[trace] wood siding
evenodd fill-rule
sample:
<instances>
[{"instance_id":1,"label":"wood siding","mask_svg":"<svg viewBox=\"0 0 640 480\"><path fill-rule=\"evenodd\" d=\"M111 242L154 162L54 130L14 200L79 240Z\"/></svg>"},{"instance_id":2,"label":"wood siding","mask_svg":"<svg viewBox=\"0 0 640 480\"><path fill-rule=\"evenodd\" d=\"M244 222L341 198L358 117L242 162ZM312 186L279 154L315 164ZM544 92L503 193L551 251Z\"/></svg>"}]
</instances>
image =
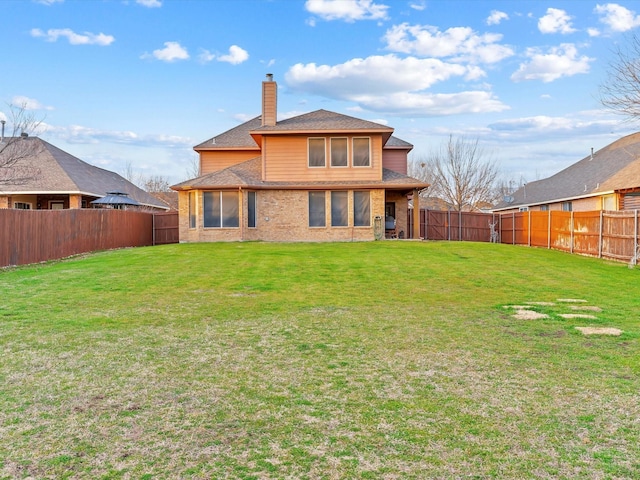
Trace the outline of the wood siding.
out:
<instances>
[{"instance_id":1,"label":"wood siding","mask_svg":"<svg viewBox=\"0 0 640 480\"><path fill-rule=\"evenodd\" d=\"M203 175L221 170L228 167L235 165L254 158L260 156L260 152L257 148L256 150L244 150L230 151L226 150L216 151L200 151L200 175Z\"/></svg>"},{"instance_id":2,"label":"wood siding","mask_svg":"<svg viewBox=\"0 0 640 480\"><path fill-rule=\"evenodd\" d=\"M383 150L382 155L383 168L385 168L402 174L407 175L407 150L402 150L390 149L388 150Z\"/></svg>"},{"instance_id":3,"label":"wood siding","mask_svg":"<svg viewBox=\"0 0 640 480\"><path fill-rule=\"evenodd\" d=\"M382 135L355 135L355 137L369 137L371 141L371 167L352 167L352 139L354 135L346 135L334 134L326 137L326 158L325 167L308 167L308 136L265 136L263 142L263 178L267 181L305 182L314 181L380 181L382 177ZM348 138L349 158L349 167L330 167L330 140L332 138ZM319 138L321 135L313 135L312 138Z\"/></svg>"}]
</instances>

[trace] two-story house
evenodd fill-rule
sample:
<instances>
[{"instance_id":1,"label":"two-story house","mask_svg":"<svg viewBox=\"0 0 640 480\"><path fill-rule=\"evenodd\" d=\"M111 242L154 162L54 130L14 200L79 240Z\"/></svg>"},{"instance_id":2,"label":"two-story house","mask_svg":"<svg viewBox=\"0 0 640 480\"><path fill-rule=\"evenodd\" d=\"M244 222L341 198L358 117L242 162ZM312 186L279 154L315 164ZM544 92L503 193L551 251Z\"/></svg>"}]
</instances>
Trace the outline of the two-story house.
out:
<instances>
[{"instance_id":1,"label":"two-story house","mask_svg":"<svg viewBox=\"0 0 640 480\"><path fill-rule=\"evenodd\" d=\"M339 241L383 239L390 220L395 223L395 233L400 239L409 233L408 222L413 222L412 232L419 232L419 204L413 204L413 214L409 214L410 200L419 203L419 194L428 184L407 176L407 156L413 145L392 136L393 129L384 125L324 110L319 110L277 122L277 85L270 74L262 84L262 115L216 136L194 147L200 158L200 176L173 186L179 193L180 242L261 240L268 241Z\"/></svg>"}]
</instances>

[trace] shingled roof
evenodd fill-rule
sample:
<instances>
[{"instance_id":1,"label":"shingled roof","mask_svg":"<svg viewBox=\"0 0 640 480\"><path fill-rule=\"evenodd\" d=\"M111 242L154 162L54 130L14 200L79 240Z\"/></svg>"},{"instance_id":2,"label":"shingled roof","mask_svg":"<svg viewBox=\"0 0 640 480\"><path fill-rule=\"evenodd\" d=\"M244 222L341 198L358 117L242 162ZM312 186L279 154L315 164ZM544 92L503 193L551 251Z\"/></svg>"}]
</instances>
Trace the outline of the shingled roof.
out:
<instances>
[{"instance_id":1,"label":"shingled roof","mask_svg":"<svg viewBox=\"0 0 640 480\"><path fill-rule=\"evenodd\" d=\"M305 132L309 133L318 132L377 132L382 133L386 141L385 147L402 148L413 148L411 144L391 135L394 129L377 123L321 109L308 113L279 121L275 126L262 126L261 116L256 117L221 134L211 138L194 147L195 151L234 148L260 149L252 135L257 135L298 132Z\"/></svg>"},{"instance_id":2,"label":"shingled roof","mask_svg":"<svg viewBox=\"0 0 640 480\"><path fill-rule=\"evenodd\" d=\"M262 181L262 164L260 156L255 158L203 176L174 185L172 188L176 190L207 189L223 188L228 189L246 188L255 189L278 189L282 188L297 189L348 188L377 188L407 190L415 188L423 189L427 184L418 180L388 169L383 169L383 177L381 181L366 180L362 181L318 181L296 182L284 182Z\"/></svg>"},{"instance_id":3,"label":"shingled roof","mask_svg":"<svg viewBox=\"0 0 640 480\"><path fill-rule=\"evenodd\" d=\"M548 178L528 183L512 194L513 201L508 203L504 201L497 205L494 210L509 209L516 207L544 204L606 194L621 190L640 187L640 133L635 133L622 138L586 157L576 163Z\"/></svg>"},{"instance_id":4,"label":"shingled roof","mask_svg":"<svg viewBox=\"0 0 640 480\"><path fill-rule=\"evenodd\" d=\"M79 194L98 198L105 196L110 191L119 191L124 192L131 198L143 205L164 209L169 209L162 202L116 173L91 165L43 140L37 137L23 137L19 138L5 138L5 142L25 142L24 146L34 153L20 161L22 166L27 167L35 173L29 178L17 184L0 185L0 194Z\"/></svg>"}]
</instances>

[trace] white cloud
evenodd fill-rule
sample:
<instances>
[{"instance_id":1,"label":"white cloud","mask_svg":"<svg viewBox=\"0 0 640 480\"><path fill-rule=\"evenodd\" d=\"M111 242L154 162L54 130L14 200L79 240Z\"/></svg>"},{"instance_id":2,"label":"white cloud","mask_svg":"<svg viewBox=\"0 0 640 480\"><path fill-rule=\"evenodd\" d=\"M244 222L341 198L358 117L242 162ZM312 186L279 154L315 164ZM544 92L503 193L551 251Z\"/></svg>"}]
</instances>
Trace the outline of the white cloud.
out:
<instances>
[{"instance_id":1,"label":"white cloud","mask_svg":"<svg viewBox=\"0 0 640 480\"><path fill-rule=\"evenodd\" d=\"M249 55L247 51L236 45L232 45L229 49L229 54L219 56L218 61L222 62L226 62L235 65L242 63L248 59Z\"/></svg>"},{"instance_id":2,"label":"white cloud","mask_svg":"<svg viewBox=\"0 0 640 480\"><path fill-rule=\"evenodd\" d=\"M32 0L36 3L37 3L49 6L55 3L61 3L65 0Z\"/></svg>"},{"instance_id":3,"label":"white cloud","mask_svg":"<svg viewBox=\"0 0 640 480\"><path fill-rule=\"evenodd\" d=\"M444 62L438 59L400 58L392 54L383 56L373 56L362 59L354 59L339 65L296 64L284 76L290 88L335 99L351 101L366 109L396 115L406 114L416 116L446 115L467 112L476 112L499 111L508 108L487 91L476 91L447 94L434 94L424 91L437 83L456 77L476 78L481 70L476 67L467 67L457 64Z\"/></svg>"},{"instance_id":4,"label":"white cloud","mask_svg":"<svg viewBox=\"0 0 640 480\"><path fill-rule=\"evenodd\" d=\"M387 11L389 7L386 5L373 3L373 0L306 0L305 7L307 11L325 20L343 20L350 23L359 20L382 20L387 18Z\"/></svg>"},{"instance_id":5,"label":"white cloud","mask_svg":"<svg viewBox=\"0 0 640 480\"><path fill-rule=\"evenodd\" d=\"M508 20L509 18L508 14L504 12L496 10L492 10L489 16L486 20L487 25L495 25L500 24L502 20Z\"/></svg>"},{"instance_id":6,"label":"white cloud","mask_svg":"<svg viewBox=\"0 0 640 480\"><path fill-rule=\"evenodd\" d=\"M202 63L208 63L214 60L221 62L226 62L235 65L242 63L248 59L249 55L247 51L236 45L232 45L229 49L229 53L226 55L218 55L214 54L207 50L203 49L199 55L198 60Z\"/></svg>"},{"instance_id":7,"label":"white cloud","mask_svg":"<svg viewBox=\"0 0 640 480\"><path fill-rule=\"evenodd\" d=\"M145 53L140 57L144 59L153 58L163 61L168 62L173 62L177 60L186 60L190 58L187 49L183 47L177 42L173 42L169 41L164 43L165 47L166 48L154 50L152 54Z\"/></svg>"},{"instance_id":8,"label":"white cloud","mask_svg":"<svg viewBox=\"0 0 640 480\"><path fill-rule=\"evenodd\" d=\"M587 32L590 37L597 37L601 35L601 32L596 28L587 28Z\"/></svg>"},{"instance_id":9,"label":"white cloud","mask_svg":"<svg viewBox=\"0 0 640 480\"><path fill-rule=\"evenodd\" d=\"M426 117L452 115L468 113L476 113L499 112L510 108L502 103L491 92L477 91L465 91L449 94L419 93L405 92L389 95L367 96L361 96L354 99L366 109L400 116L409 115L413 117Z\"/></svg>"},{"instance_id":10,"label":"white cloud","mask_svg":"<svg viewBox=\"0 0 640 480\"><path fill-rule=\"evenodd\" d=\"M202 63L208 63L212 61L216 58L216 55L205 49L202 49L200 54L198 56L198 60Z\"/></svg>"},{"instance_id":11,"label":"white cloud","mask_svg":"<svg viewBox=\"0 0 640 480\"><path fill-rule=\"evenodd\" d=\"M602 16L599 20L606 25L612 30L618 32L624 32L640 26L640 15L636 15L635 12L615 3L611 3L603 5L597 5L594 11Z\"/></svg>"},{"instance_id":12,"label":"white cloud","mask_svg":"<svg viewBox=\"0 0 640 480\"><path fill-rule=\"evenodd\" d=\"M53 110L53 107L44 105L37 100L24 96L16 96L11 99L11 104L19 108L24 108L24 110Z\"/></svg>"},{"instance_id":13,"label":"white cloud","mask_svg":"<svg viewBox=\"0 0 640 480\"><path fill-rule=\"evenodd\" d=\"M421 11L425 10L426 6L425 2L424 0L420 2L418 2L410 3L410 8L415 9L413 10Z\"/></svg>"},{"instance_id":14,"label":"white cloud","mask_svg":"<svg viewBox=\"0 0 640 480\"><path fill-rule=\"evenodd\" d=\"M571 18L564 10L553 8L548 8L545 16L539 18L538 27L541 33L548 34L555 33L568 34L577 31L572 27Z\"/></svg>"},{"instance_id":15,"label":"white cloud","mask_svg":"<svg viewBox=\"0 0 640 480\"><path fill-rule=\"evenodd\" d=\"M103 142L128 145L158 147L158 146L169 147L190 147L193 143L193 139L189 138L164 134L140 135L135 132L129 131L103 130L77 125L72 125L68 127L61 127L51 128L49 132L71 144L97 144Z\"/></svg>"},{"instance_id":16,"label":"white cloud","mask_svg":"<svg viewBox=\"0 0 640 480\"><path fill-rule=\"evenodd\" d=\"M39 38L43 38L47 41L52 42L56 42L61 37L66 37L71 45L94 45L107 46L114 42L115 38L110 35L106 35L102 33L96 34L85 32L82 34L75 33L70 29L50 29L45 32L40 29L35 28L30 31L32 37Z\"/></svg>"},{"instance_id":17,"label":"white cloud","mask_svg":"<svg viewBox=\"0 0 640 480\"><path fill-rule=\"evenodd\" d=\"M162 6L162 1L160 0L136 0L136 3L143 6L150 8L158 8Z\"/></svg>"},{"instance_id":18,"label":"white cloud","mask_svg":"<svg viewBox=\"0 0 640 480\"><path fill-rule=\"evenodd\" d=\"M479 35L468 27L454 27L442 32L436 27L425 25L411 25L405 23L391 27L386 33L384 38L387 43L386 49L403 53L441 58L446 57L452 57L453 61L466 61L489 64L498 62L514 54L512 48L497 43L502 39L502 35L490 33Z\"/></svg>"},{"instance_id":19,"label":"white cloud","mask_svg":"<svg viewBox=\"0 0 640 480\"><path fill-rule=\"evenodd\" d=\"M531 60L521 64L518 70L511 77L512 81L535 80L540 80L546 83L556 80L562 77L566 77L589 72L590 67L589 63L595 60L584 55L579 57L575 45L571 44L562 44L556 47L551 47L547 53L542 53L539 49L533 48L528 48L526 54Z\"/></svg>"}]
</instances>

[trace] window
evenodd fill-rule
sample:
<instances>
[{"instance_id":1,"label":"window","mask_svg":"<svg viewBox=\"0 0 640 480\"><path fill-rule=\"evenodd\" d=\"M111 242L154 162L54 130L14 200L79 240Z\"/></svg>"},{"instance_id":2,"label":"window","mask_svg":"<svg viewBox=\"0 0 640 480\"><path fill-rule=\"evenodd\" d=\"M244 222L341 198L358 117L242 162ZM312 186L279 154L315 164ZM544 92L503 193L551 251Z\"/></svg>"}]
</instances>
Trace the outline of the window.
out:
<instances>
[{"instance_id":1,"label":"window","mask_svg":"<svg viewBox=\"0 0 640 480\"><path fill-rule=\"evenodd\" d=\"M325 167L325 138L309 138L308 145L308 155L309 167Z\"/></svg>"},{"instance_id":2,"label":"window","mask_svg":"<svg viewBox=\"0 0 640 480\"><path fill-rule=\"evenodd\" d=\"M354 197L353 205L354 215L354 226L371 226L370 203L370 192L366 191L354 191L353 195Z\"/></svg>"},{"instance_id":3,"label":"window","mask_svg":"<svg viewBox=\"0 0 640 480\"><path fill-rule=\"evenodd\" d=\"M53 210L59 210L64 209L64 202L56 201L51 201L49 205L49 208Z\"/></svg>"},{"instance_id":4,"label":"window","mask_svg":"<svg viewBox=\"0 0 640 480\"><path fill-rule=\"evenodd\" d=\"M18 209L29 210L31 209L31 205L30 203L20 202L15 202L14 205L14 209Z\"/></svg>"},{"instance_id":5,"label":"window","mask_svg":"<svg viewBox=\"0 0 640 480\"><path fill-rule=\"evenodd\" d=\"M549 211L549 205L547 204L543 205L540 205L540 211Z\"/></svg>"},{"instance_id":6,"label":"window","mask_svg":"<svg viewBox=\"0 0 640 480\"><path fill-rule=\"evenodd\" d=\"M253 191L248 191L248 228L256 228L256 222L257 218L256 213L257 193Z\"/></svg>"},{"instance_id":7,"label":"window","mask_svg":"<svg viewBox=\"0 0 640 480\"><path fill-rule=\"evenodd\" d=\"M572 203L571 201L567 201L562 203L562 211L572 211Z\"/></svg>"},{"instance_id":8,"label":"window","mask_svg":"<svg viewBox=\"0 0 640 480\"><path fill-rule=\"evenodd\" d=\"M360 167L366 167L370 166L370 138L353 138L353 166Z\"/></svg>"},{"instance_id":9,"label":"window","mask_svg":"<svg viewBox=\"0 0 640 480\"><path fill-rule=\"evenodd\" d=\"M239 210L238 206L239 196L238 192L232 191L212 191L203 193L203 226L206 228L228 228L239 227Z\"/></svg>"},{"instance_id":10,"label":"window","mask_svg":"<svg viewBox=\"0 0 640 480\"><path fill-rule=\"evenodd\" d=\"M348 226L348 191L331 191L331 227L344 227Z\"/></svg>"},{"instance_id":11,"label":"window","mask_svg":"<svg viewBox=\"0 0 640 480\"><path fill-rule=\"evenodd\" d=\"M331 150L331 167L348 167L348 145L347 138L330 138Z\"/></svg>"},{"instance_id":12,"label":"window","mask_svg":"<svg viewBox=\"0 0 640 480\"><path fill-rule=\"evenodd\" d=\"M326 227L325 202L325 192L309 192L309 227Z\"/></svg>"},{"instance_id":13,"label":"window","mask_svg":"<svg viewBox=\"0 0 640 480\"><path fill-rule=\"evenodd\" d=\"M188 208L189 210L189 228L196 228L196 191L190 191L188 196L189 202Z\"/></svg>"},{"instance_id":14,"label":"window","mask_svg":"<svg viewBox=\"0 0 640 480\"><path fill-rule=\"evenodd\" d=\"M526 212L530 209L526 206L524 207L519 207L519 211L522 212Z\"/></svg>"}]
</instances>

